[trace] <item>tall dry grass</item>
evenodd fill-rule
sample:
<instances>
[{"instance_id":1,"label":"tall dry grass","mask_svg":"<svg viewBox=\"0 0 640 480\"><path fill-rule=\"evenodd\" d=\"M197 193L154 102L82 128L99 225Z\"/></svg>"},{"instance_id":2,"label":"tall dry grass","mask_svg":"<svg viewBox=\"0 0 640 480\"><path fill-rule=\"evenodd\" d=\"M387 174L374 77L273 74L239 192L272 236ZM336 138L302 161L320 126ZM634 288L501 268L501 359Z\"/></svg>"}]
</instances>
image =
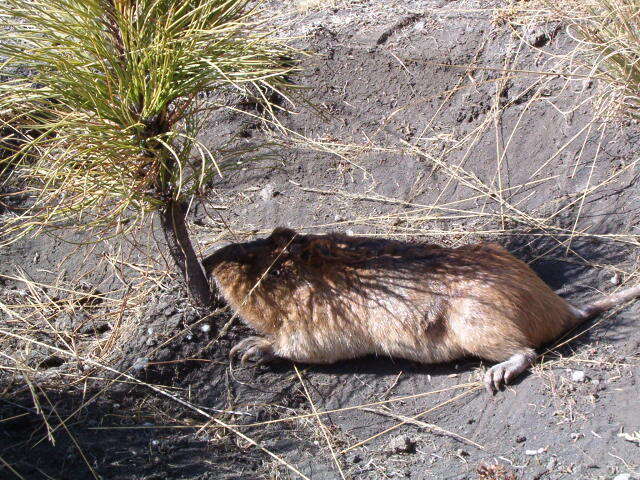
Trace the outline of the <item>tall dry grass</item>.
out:
<instances>
[{"instance_id":1,"label":"tall dry grass","mask_svg":"<svg viewBox=\"0 0 640 480\"><path fill-rule=\"evenodd\" d=\"M608 83L609 89L608 93L616 96L616 101L623 111L635 119L640 119L640 0L593 0L577 1L573 0L563 4L555 9L559 16L570 24L576 32L587 63L594 72L601 73L600 77Z\"/></svg>"}]
</instances>

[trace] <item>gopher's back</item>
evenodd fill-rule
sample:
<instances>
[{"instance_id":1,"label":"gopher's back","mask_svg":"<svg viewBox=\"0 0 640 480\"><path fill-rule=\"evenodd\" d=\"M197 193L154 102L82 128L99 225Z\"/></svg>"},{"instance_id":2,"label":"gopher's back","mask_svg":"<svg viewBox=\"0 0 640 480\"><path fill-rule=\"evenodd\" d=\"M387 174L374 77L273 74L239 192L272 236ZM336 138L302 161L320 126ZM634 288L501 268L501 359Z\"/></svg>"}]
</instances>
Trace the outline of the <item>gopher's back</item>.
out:
<instances>
[{"instance_id":1,"label":"gopher's back","mask_svg":"<svg viewBox=\"0 0 640 480\"><path fill-rule=\"evenodd\" d=\"M429 363L446 361L471 355L496 361L508 359L516 352L531 349L555 338L570 327L574 321L569 306L559 297L524 263L516 259L500 246L491 244L472 245L453 249L372 238L357 238L338 235L300 235L288 229L277 229L268 239L224 247L207 262L208 269L225 298L247 323L262 335L272 354L297 361L313 363L328 363L369 354L381 354Z\"/></svg>"}]
</instances>

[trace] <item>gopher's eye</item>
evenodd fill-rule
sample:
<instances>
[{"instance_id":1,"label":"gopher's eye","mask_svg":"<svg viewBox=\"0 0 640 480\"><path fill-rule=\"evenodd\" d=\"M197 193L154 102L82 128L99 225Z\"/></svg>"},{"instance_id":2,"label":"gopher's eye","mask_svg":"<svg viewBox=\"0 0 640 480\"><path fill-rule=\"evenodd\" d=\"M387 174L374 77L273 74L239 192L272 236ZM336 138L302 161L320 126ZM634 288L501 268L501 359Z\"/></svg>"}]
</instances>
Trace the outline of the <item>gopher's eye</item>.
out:
<instances>
[{"instance_id":1,"label":"gopher's eye","mask_svg":"<svg viewBox=\"0 0 640 480\"><path fill-rule=\"evenodd\" d=\"M278 268L273 268L269 270L269 275L270 275L274 277L279 277L281 274L281 270Z\"/></svg>"}]
</instances>

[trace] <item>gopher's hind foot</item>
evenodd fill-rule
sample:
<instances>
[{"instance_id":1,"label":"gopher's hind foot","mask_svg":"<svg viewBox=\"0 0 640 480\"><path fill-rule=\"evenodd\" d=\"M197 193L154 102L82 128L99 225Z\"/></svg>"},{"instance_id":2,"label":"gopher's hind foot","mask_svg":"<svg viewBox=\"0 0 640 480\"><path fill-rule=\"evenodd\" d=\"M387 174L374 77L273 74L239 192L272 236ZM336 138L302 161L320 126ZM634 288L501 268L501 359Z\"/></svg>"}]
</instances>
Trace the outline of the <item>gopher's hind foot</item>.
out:
<instances>
[{"instance_id":1,"label":"gopher's hind foot","mask_svg":"<svg viewBox=\"0 0 640 480\"><path fill-rule=\"evenodd\" d=\"M241 351L245 351L240 358L241 365L245 366L249 359L253 359L257 365L259 365L270 361L275 358L273 347L270 341L263 337L251 336L239 342L230 350L229 357L232 358Z\"/></svg>"},{"instance_id":2,"label":"gopher's hind foot","mask_svg":"<svg viewBox=\"0 0 640 480\"><path fill-rule=\"evenodd\" d=\"M488 370L484 377L484 382L487 392L494 394L508 383L509 383L527 368L537 356L533 350L527 351L515 354L505 361L495 365Z\"/></svg>"}]
</instances>

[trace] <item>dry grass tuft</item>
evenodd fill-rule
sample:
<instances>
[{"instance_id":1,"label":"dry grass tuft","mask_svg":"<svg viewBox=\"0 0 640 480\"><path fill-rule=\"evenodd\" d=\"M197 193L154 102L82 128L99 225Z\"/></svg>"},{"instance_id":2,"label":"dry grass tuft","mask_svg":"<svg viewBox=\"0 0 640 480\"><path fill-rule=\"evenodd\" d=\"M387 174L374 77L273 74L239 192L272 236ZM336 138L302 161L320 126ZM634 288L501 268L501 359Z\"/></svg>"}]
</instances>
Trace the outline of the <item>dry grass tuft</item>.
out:
<instances>
[{"instance_id":1,"label":"dry grass tuft","mask_svg":"<svg viewBox=\"0 0 640 480\"><path fill-rule=\"evenodd\" d=\"M640 0L581 0L566 3L558 12L559 16L568 22L578 32L580 41L588 63L594 71L600 72L609 85L609 94L613 95L621 108L633 118L640 119Z\"/></svg>"},{"instance_id":2,"label":"dry grass tuft","mask_svg":"<svg viewBox=\"0 0 640 480\"><path fill-rule=\"evenodd\" d=\"M96 228L103 237L126 231L145 222L150 214L172 200L191 201L211 178L222 175L219 152L210 151L198 138L204 111L218 108L207 99L211 91L236 91L264 107L265 112L284 109L268 100L288 85L283 77L294 69L288 58L294 53L262 28L246 0L199 0L186 3L148 0L133 2L88 0L84 2L57 0L25 2L10 0L0 3L0 147L0 187L9 181L24 183L23 192L34 200L4 216L0 239L8 243L28 234L37 234L49 228Z\"/></svg>"},{"instance_id":3,"label":"dry grass tuft","mask_svg":"<svg viewBox=\"0 0 640 480\"><path fill-rule=\"evenodd\" d=\"M101 371L86 361L109 364L120 358L122 346L130 340L137 323L146 308L153 284L145 283L135 289L125 288L102 292L82 282L73 282L55 278L49 283L33 281L25 272L14 277L0 276L18 286L14 288L5 288L0 293L0 328L14 336L0 335L0 369L7 385L23 390L20 379L30 379L37 383L39 389L54 391L70 391L104 379Z\"/></svg>"}]
</instances>

